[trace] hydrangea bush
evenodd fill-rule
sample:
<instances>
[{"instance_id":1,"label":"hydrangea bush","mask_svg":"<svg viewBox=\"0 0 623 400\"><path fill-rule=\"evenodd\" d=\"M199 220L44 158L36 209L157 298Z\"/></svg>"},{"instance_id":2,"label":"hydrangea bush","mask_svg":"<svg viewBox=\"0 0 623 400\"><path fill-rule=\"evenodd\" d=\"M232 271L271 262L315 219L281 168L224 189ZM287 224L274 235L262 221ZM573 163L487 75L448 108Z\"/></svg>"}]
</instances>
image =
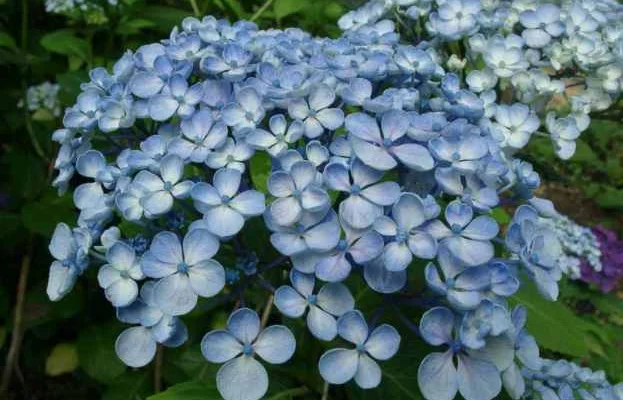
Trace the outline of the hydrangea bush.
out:
<instances>
[{"instance_id":1,"label":"hydrangea bush","mask_svg":"<svg viewBox=\"0 0 623 400\"><path fill-rule=\"evenodd\" d=\"M531 99L495 107L495 100L447 69L439 49L431 43L403 45L392 21L360 23L337 39L316 38L299 29L260 30L251 22L234 23L207 17L185 19L168 39L126 52L109 71L96 67L53 137L60 144L54 185L62 193L73 187L74 204L81 211L75 227L59 223L50 244L52 263L46 292L53 302L65 296L88 268L97 268L98 282L121 322L128 324L114 345L119 358L130 367L144 367L154 358L158 346L179 347L189 339L184 317L206 298L233 308L225 327L205 333L200 346L207 363L223 364L216 375L216 386L225 400L258 400L269 388L267 365L288 363L300 345L288 325L290 319L303 318L310 333L326 350L317 360L308 360L327 384L340 385L352 381L364 390L380 385L384 363L398 353L402 339L396 327L378 320L391 318L393 309L412 335L434 348L412 372L427 400L490 400L505 390L512 399L623 399L623 387L610 385L604 375L570 363L541 358L536 341L525 328L526 308L507 303L523 282L533 281L542 297L555 302L562 273L562 246L547 218L554 214L552 203L531 195L541 181L530 165L512 155L541 124ZM474 33L478 2L449 0L442 5L459 11L431 13L430 30L462 14L456 29L440 29L438 35ZM418 323L398 307L382 308L380 312L365 316L352 292L353 280L367 286L389 305L407 304L424 312ZM547 116L562 157L572 146L569 130L577 129L577 114L560 118ZM504 232L490 213L503 199L520 204ZM262 318L248 303L249 293L264 292L268 302ZM263 260L249 243L249 234L263 246L272 246L279 256ZM489 55L507 75L501 60L510 60L503 39L494 40L501 53ZM556 33L549 20L530 29ZM528 61L518 61L512 69L527 71ZM493 77L485 70L482 81ZM276 312L270 314L273 298Z\"/></svg>"},{"instance_id":2,"label":"hydrangea bush","mask_svg":"<svg viewBox=\"0 0 623 400\"><path fill-rule=\"evenodd\" d=\"M614 0L571 0L553 1L529 0L372 0L360 8L344 15L339 22L341 28L348 31L366 30L378 24L385 24L385 17L396 20L414 47L411 51L433 49L436 62L456 72L460 81L479 96L488 118L479 124L508 151L516 151L525 147L533 135L549 137L558 156L564 159L570 158L576 150L575 140L590 126L589 113L602 112L615 103L623 90L623 6Z\"/></svg>"}]
</instances>

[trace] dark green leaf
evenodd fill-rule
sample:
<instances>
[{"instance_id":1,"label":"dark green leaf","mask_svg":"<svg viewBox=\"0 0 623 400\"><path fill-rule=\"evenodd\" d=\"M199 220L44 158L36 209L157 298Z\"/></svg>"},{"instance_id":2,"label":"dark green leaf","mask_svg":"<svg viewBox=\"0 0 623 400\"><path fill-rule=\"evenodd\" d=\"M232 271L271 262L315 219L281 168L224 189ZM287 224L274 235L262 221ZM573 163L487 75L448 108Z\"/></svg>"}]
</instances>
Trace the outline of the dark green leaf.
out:
<instances>
[{"instance_id":1,"label":"dark green leaf","mask_svg":"<svg viewBox=\"0 0 623 400\"><path fill-rule=\"evenodd\" d=\"M275 0L274 7L274 12L275 16L278 20L301 11L305 7L307 3L303 1L297 0Z\"/></svg>"},{"instance_id":2,"label":"dark green leaf","mask_svg":"<svg viewBox=\"0 0 623 400\"><path fill-rule=\"evenodd\" d=\"M161 393L147 397L147 400L221 400L222 398L218 392L214 384L210 384L205 382L195 381L190 381L171 386L165 391Z\"/></svg>"},{"instance_id":3,"label":"dark green leaf","mask_svg":"<svg viewBox=\"0 0 623 400\"><path fill-rule=\"evenodd\" d=\"M129 371L124 373L109 384L101 399L104 400L135 400L145 398L147 394L151 392L151 376L149 369L138 371Z\"/></svg>"},{"instance_id":4,"label":"dark green leaf","mask_svg":"<svg viewBox=\"0 0 623 400\"><path fill-rule=\"evenodd\" d=\"M65 55L72 55L80 57L84 60L88 60L89 48L89 44L86 40L75 36L72 30L68 29L63 29L48 33L41 38L40 43L44 48L52 52Z\"/></svg>"},{"instance_id":5,"label":"dark green leaf","mask_svg":"<svg viewBox=\"0 0 623 400\"><path fill-rule=\"evenodd\" d=\"M9 175L9 184L7 188L9 193L13 196L29 199L35 198L45 186L45 166L41 159L37 157L34 153L18 149L14 149L6 153L2 159L2 163L7 168Z\"/></svg>"},{"instance_id":6,"label":"dark green leaf","mask_svg":"<svg viewBox=\"0 0 623 400\"><path fill-rule=\"evenodd\" d=\"M255 188L263 193L268 193L267 184L271 171L271 158L267 153L262 151L258 151L250 160L250 167L251 179L253 184Z\"/></svg>"},{"instance_id":7,"label":"dark green leaf","mask_svg":"<svg viewBox=\"0 0 623 400\"><path fill-rule=\"evenodd\" d=\"M45 196L39 201L27 204L22 210L21 216L24 226L33 233L37 233L46 236L51 236L57 224L64 221L70 225L75 225L76 217L76 213L73 206L73 201L69 195L58 197L53 192Z\"/></svg>"},{"instance_id":8,"label":"dark green leaf","mask_svg":"<svg viewBox=\"0 0 623 400\"><path fill-rule=\"evenodd\" d=\"M545 300L538 292L532 282L524 281L521 290L509 300L513 305L522 304L526 307L528 314L527 329L536 339L539 345L547 349L571 356L580 357L588 356L591 351L601 351L595 347L596 342L588 337L592 336L608 340L597 326L578 317L561 302L553 302Z\"/></svg>"},{"instance_id":9,"label":"dark green leaf","mask_svg":"<svg viewBox=\"0 0 623 400\"><path fill-rule=\"evenodd\" d=\"M17 46L15 41L11 35L6 32L0 32L0 47L16 48Z\"/></svg>"},{"instance_id":10,"label":"dark green leaf","mask_svg":"<svg viewBox=\"0 0 623 400\"><path fill-rule=\"evenodd\" d=\"M98 381L103 382L111 382L126 371L126 366L120 361L115 352L114 347L115 340L120 333L122 329L119 324L114 325L100 325L92 326L86 329L82 329L77 344L80 365L89 376Z\"/></svg>"},{"instance_id":11,"label":"dark green leaf","mask_svg":"<svg viewBox=\"0 0 623 400\"><path fill-rule=\"evenodd\" d=\"M138 18L136 19L124 20L117 26L116 33L123 35L128 35L135 34L139 33L142 29L155 27L155 22L147 19Z\"/></svg>"},{"instance_id":12,"label":"dark green leaf","mask_svg":"<svg viewBox=\"0 0 623 400\"><path fill-rule=\"evenodd\" d=\"M185 17L193 16L190 12L171 7L153 5L143 8L140 14L143 19L150 21L154 24L154 28L162 32L169 33L172 28L180 24Z\"/></svg>"}]
</instances>

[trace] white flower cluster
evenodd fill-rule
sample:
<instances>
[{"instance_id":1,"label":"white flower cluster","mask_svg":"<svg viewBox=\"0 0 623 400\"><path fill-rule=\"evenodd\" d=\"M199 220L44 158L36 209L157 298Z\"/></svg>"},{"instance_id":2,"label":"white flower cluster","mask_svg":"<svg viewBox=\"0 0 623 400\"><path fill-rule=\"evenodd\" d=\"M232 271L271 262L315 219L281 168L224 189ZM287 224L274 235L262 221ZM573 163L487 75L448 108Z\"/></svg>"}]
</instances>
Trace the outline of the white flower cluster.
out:
<instances>
[{"instance_id":1,"label":"white flower cluster","mask_svg":"<svg viewBox=\"0 0 623 400\"><path fill-rule=\"evenodd\" d=\"M567 159L574 155L577 137L590 125L589 113L608 109L623 91L623 5L611 0L374 0L343 16L339 22L340 28L350 31L365 29L383 18L394 18L407 33L414 32L414 42L429 41L429 46L436 49L440 58L437 62L463 72L462 78L472 91L479 93L487 113L495 122L487 127L510 153L526 146L533 135L549 136L559 157Z\"/></svg>"},{"instance_id":2,"label":"white flower cluster","mask_svg":"<svg viewBox=\"0 0 623 400\"><path fill-rule=\"evenodd\" d=\"M39 110L46 110L56 117L60 116L61 112L61 105L58 96L60 88L58 84L51 83L46 81L38 85L31 86L27 89L26 98L26 106L29 111L35 112ZM23 107L25 102L21 101L20 100L19 107Z\"/></svg>"},{"instance_id":3,"label":"white flower cluster","mask_svg":"<svg viewBox=\"0 0 623 400\"><path fill-rule=\"evenodd\" d=\"M54 14L61 14L73 17L83 17L87 22L94 23L102 23L107 20L105 10L103 6L106 4L113 7L118 5L118 0L103 0L99 1L93 0L45 0L45 6L46 12Z\"/></svg>"},{"instance_id":4,"label":"white flower cluster","mask_svg":"<svg viewBox=\"0 0 623 400\"><path fill-rule=\"evenodd\" d=\"M560 267L566 275L573 279L577 279L581 276L580 265L580 259L585 259L592 268L596 271L602 271L601 256L601 252L598 239L593 233L590 228L580 225L564 215L559 215L553 218L545 220L555 232L563 248L563 254L559 260Z\"/></svg>"}]
</instances>

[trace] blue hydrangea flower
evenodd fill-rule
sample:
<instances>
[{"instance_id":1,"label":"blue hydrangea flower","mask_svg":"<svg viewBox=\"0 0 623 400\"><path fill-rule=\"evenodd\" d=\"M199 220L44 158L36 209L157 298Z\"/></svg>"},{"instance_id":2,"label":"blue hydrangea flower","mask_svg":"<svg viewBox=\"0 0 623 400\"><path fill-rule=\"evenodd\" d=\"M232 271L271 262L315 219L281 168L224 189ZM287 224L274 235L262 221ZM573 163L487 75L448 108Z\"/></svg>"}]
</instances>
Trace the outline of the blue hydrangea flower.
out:
<instances>
[{"instance_id":1,"label":"blue hydrangea flower","mask_svg":"<svg viewBox=\"0 0 623 400\"><path fill-rule=\"evenodd\" d=\"M387 216L382 216L377 219L373 226L376 231L387 238L383 253L383 260L387 269L391 271L398 271L406 269L411 262L414 255L419 258L430 259L437 254L437 242L433 236L426 231L425 224L429 218L421 198L413 193L404 193L392 207L391 217Z\"/></svg>"},{"instance_id":2,"label":"blue hydrangea flower","mask_svg":"<svg viewBox=\"0 0 623 400\"><path fill-rule=\"evenodd\" d=\"M153 70L148 70L139 72L133 75L128 85L129 90L138 97L144 99L148 99L161 92L171 77L177 75L188 77L192 69L192 64L186 62L178 63L174 63L167 57L163 55L158 55L153 62Z\"/></svg>"},{"instance_id":3,"label":"blue hydrangea flower","mask_svg":"<svg viewBox=\"0 0 623 400\"><path fill-rule=\"evenodd\" d=\"M324 281L331 282L337 282L345 280L350 274L352 267L351 260L357 264L362 265L379 256L383 250L383 239L380 234L372 230L366 231L354 231L342 223L342 226L346 233L346 238L340 239L335 248L327 253L319 254L315 257L318 260L314 264L315 276ZM303 257L315 258L312 255L300 255Z\"/></svg>"},{"instance_id":4,"label":"blue hydrangea flower","mask_svg":"<svg viewBox=\"0 0 623 400\"><path fill-rule=\"evenodd\" d=\"M59 223L55 229L50 243L48 247L50 253L56 260L51 263L47 286L47 294L51 301L58 301L68 293L73 287L78 276L88 267L89 263L88 253L92 243L92 237L88 230L83 228L76 228L72 230L69 226L63 223Z\"/></svg>"},{"instance_id":5,"label":"blue hydrangea flower","mask_svg":"<svg viewBox=\"0 0 623 400\"><path fill-rule=\"evenodd\" d=\"M227 138L222 146L215 149L207 155L206 162L207 166L213 169L218 169L223 168L234 169L244 173L246 169L245 162L253 156L254 152L252 148L247 144L245 140L239 139Z\"/></svg>"},{"instance_id":6,"label":"blue hydrangea flower","mask_svg":"<svg viewBox=\"0 0 623 400\"><path fill-rule=\"evenodd\" d=\"M98 183L85 183L77 187L73 196L74 205L80 210L80 214L78 220L79 225L85 226L89 224L95 224L105 220L112 216L113 210L114 196L111 194L107 194L103 191L102 186Z\"/></svg>"},{"instance_id":7,"label":"blue hydrangea flower","mask_svg":"<svg viewBox=\"0 0 623 400\"><path fill-rule=\"evenodd\" d=\"M386 267L382 257L378 257L373 260L364 264L363 272L364 279L370 288L379 293L388 294L398 292L405 287L407 280L407 270L389 271Z\"/></svg>"},{"instance_id":8,"label":"blue hydrangea flower","mask_svg":"<svg viewBox=\"0 0 623 400\"><path fill-rule=\"evenodd\" d=\"M200 110L191 117L182 121L180 124L181 131L183 136L172 140L169 144L167 149L170 153L178 155L183 159L196 163L202 163L206 160L211 151L225 144L228 132L227 127L220 121L214 122L211 111L206 110Z\"/></svg>"},{"instance_id":9,"label":"blue hydrangea flower","mask_svg":"<svg viewBox=\"0 0 623 400\"><path fill-rule=\"evenodd\" d=\"M520 22L526 29L522 32L522 36L525 40L527 45L534 48L542 48L549 44L553 37L558 37L565 31L565 27L560 18L560 8L553 4L541 4L534 10L527 10L522 12L519 17Z\"/></svg>"},{"instance_id":10,"label":"blue hydrangea flower","mask_svg":"<svg viewBox=\"0 0 623 400\"><path fill-rule=\"evenodd\" d=\"M289 329L281 325L274 325L262 330L260 324L260 320L256 312L247 308L241 308L232 313L227 321L227 330L218 330L212 331L205 335L201 342L202 353L207 360L213 363L224 363L217 373L216 381L218 390L225 400L258 400L266 394L269 385L267 372L260 362L255 359L255 355L271 364L282 364L288 361L294 353L296 345L294 336Z\"/></svg>"},{"instance_id":11,"label":"blue hydrangea flower","mask_svg":"<svg viewBox=\"0 0 623 400\"><path fill-rule=\"evenodd\" d=\"M188 180L180 182L183 175L184 163L182 159L175 155L168 155L161 160L159 169L160 176L146 170L140 171L135 177L131 185L137 187L143 193L140 199L140 204L148 217L158 216L167 213L173 206L174 198L186 198L189 194L193 186L193 182Z\"/></svg>"},{"instance_id":12,"label":"blue hydrangea flower","mask_svg":"<svg viewBox=\"0 0 623 400\"><path fill-rule=\"evenodd\" d=\"M153 135L142 141L139 146L140 150L131 150L127 160L129 167L139 170L146 168L153 172L157 172L158 170L160 160L167 154L167 141L162 135Z\"/></svg>"},{"instance_id":13,"label":"blue hydrangea flower","mask_svg":"<svg viewBox=\"0 0 623 400\"><path fill-rule=\"evenodd\" d=\"M281 313L291 318L298 318L303 316L308 309L306 323L312 335L321 340L329 341L334 339L337 334L337 322L335 318L354 308L354 299L346 286L340 283L329 283L322 286L315 295L314 292L315 280L313 275L301 273L293 269L290 273L290 279L292 286L283 285L275 291L275 304Z\"/></svg>"},{"instance_id":14,"label":"blue hydrangea flower","mask_svg":"<svg viewBox=\"0 0 623 400\"><path fill-rule=\"evenodd\" d=\"M66 128L75 129L83 129L88 130L96 124L101 114L99 107L101 100L99 92L95 90L88 90L78 95L76 103L73 107L66 109L63 119L63 124Z\"/></svg>"},{"instance_id":15,"label":"blue hydrangea flower","mask_svg":"<svg viewBox=\"0 0 623 400\"><path fill-rule=\"evenodd\" d=\"M418 383L423 396L428 400L453 400L458 392L465 400L491 400L500 392L502 385L500 374L495 364L488 360L479 356L473 356L459 338L454 338L453 332L455 328L455 316L449 309L442 307L436 307L427 311L422 317L420 324L420 332L423 339L432 346L448 345L448 350L443 353L434 352L427 355L422 361L418 369ZM455 357L458 362L455 367Z\"/></svg>"},{"instance_id":16,"label":"blue hydrangea flower","mask_svg":"<svg viewBox=\"0 0 623 400\"><path fill-rule=\"evenodd\" d=\"M495 116L496 123L493 124L493 128L492 135L504 145L514 149L521 149L527 144L532 134L537 131L540 125L539 117L526 105L519 103L511 105L499 105L496 107Z\"/></svg>"},{"instance_id":17,"label":"blue hydrangea flower","mask_svg":"<svg viewBox=\"0 0 623 400\"><path fill-rule=\"evenodd\" d=\"M328 194L314 183L317 173L316 167L309 161L298 161L292 165L289 171L277 171L271 174L268 181L268 189L271 195L275 196L276 200L272 202L268 209L273 219L280 225L289 226L299 221L302 217L304 212L317 213L327 209L330 205L330 200Z\"/></svg>"},{"instance_id":18,"label":"blue hydrangea flower","mask_svg":"<svg viewBox=\"0 0 623 400\"><path fill-rule=\"evenodd\" d=\"M340 226L337 216L334 211L330 210L325 216L323 213L316 214L304 213L299 222L293 225L288 227L277 224L273 219L270 212L265 212L264 217L267 227L273 232L270 237L271 244L282 254L289 256L300 254L310 251L322 253L334 249L337 245L340 239Z\"/></svg>"},{"instance_id":19,"label":"blue hydrangea flower","mask_svg":"<svg viewBox=\"0 0 623 400\"><path fill-rule=\"evenodd\" d=\"M105 158L101 152L94 150L89 150L77 157L76 164L76 171L81 175L88 178L91 178L105 186L106 188L110 188L115 182L120 173L119 169L113 166L108 166Z\"/></svg>"},{"instance_id":20,"label":"blue hydrangea flower","mask_svg":"<svg viewBox=\"0 0 623 400\"><path fill-rule=\"evenodd\" d=\"M431 13L427 25L428 30L448 40L456 40L463 36L474 32L477 27L477 17L481 10L481 5L479 0L448 0L440 4L437 12Z\"/></svg>"},{"instance_id":21,"label":"blue hydrangea flower","mask_svg":"<svg viewBox=\"0 0 623 400\"><path fill-rule=\"evenodd\" d=\"M195 307L198 296L211 297L220 292L225 283L225 272L221 264L211 258L217 253L219 246L218 240L208 231L201 229L196 229L189 232L181 244L178 236L171 232L160 232L153 239L150 248L142 257L141 264L143 272L147 277L160 279L154 289L155 301L164 312L171 315L180 315L188 313Z\"/></svg>"},{"instance_id":22,"label":"blue hydrangea flower","mask_svg":"<svg viewBox=\"0 0 623 400\"><path fill-rule=\"evenodd\" d=\"M364 105L365 102L370 99L372 94L373 88L371 83L369 80L362 78L355 78L350 81L348 86L345 87L341 90L340 95L342 99L346 104L360 106Z\"/></svg>"},{"instance_id":23,"label":"blue hydrangea flower","mask_svg":"<svg viewBox=\"0 0 623 400\"><path fill-rule=\"evenodd\" d=\"M405 136L410 123L403 112L395 110L383 114L380 130L376 120L372 117L363 113L350 114L345 121L346 128L349 133L349 139L354 153L366 166L385 171L395 168L398 164L397 159L409 168L422 171L433 169L434 161L426 147L413 143L405 143L397 142Z\"/></svg>"},{"instance_id":24,"label":"blue hydrangea flower","mask_svg":"<svg viewBox=\"0 0 623 400\"><path fill-rule=\"evenodd\" d=\"M229 43L222 50L220 57L214 56L207 56L201 59L200 66L201 70L214 75L221 75L226 81L241 81L246 75L250 66L249 64L253 58L253 55L247 51L237 43Z\"/></svg>"},{"instance_id":25,"label":"blue hydrangea flower","mask_svg":"<svg viewBox=\"0 0 623 400\"><path fill-rule=\"evenodd\" d=\"M160 94L155 95L149 98L148 105L149 116L156 121L164 121L175 115L182 117L187 117L193 114L197 105L201 100L203 96L202 86L199 82L189 87L188 80L184 77L179 75L175 75L170 78L168 85L163 88Z\"/></svg>"},{"instance_id":26,"label":"blue hydrangea flower","mask_svg":"<svg viewBox=\"0 0 623 400\"><path fill-rule=\"evenodd\" d=\"M383 207L391 205L400 197L400 186L395 182L378 182L383 178L383 173L367 166L356 160L349 167L340 162L328 164L323 171L324 181L329 189L348 193L348 197L340 202L339 210L340 218L355 229L363 229L371 226L375 219L383 214Z\"/></svg>"},{"instance_id":27,"label":"blue hydrangea flower","mask_svg":"<svg viewBox=\"0 0 623 400\"><path fill-rule=\"evenodd\" d=\"M292 145L302 138L304 133L304 124L300 121L294 121L288 126L286 118L282 113L271 117L269 121L270 132L262 129L254 129L246 138L246 142L252 146L267 151L272 157L277 157L288 149Z\"/></svg>"},{"instance_id":28,"label":"blue hydrangea flower","mask_svg":"<svg viewBox=\"0 0 623 400\"><path fill-rule=\"evenodd\" d=\"M302 121L305 129L305 136L312 139L320 136L327 129L333 131L340 127L343 123L344 119L344 115L342 110L338 108L329 108L335 102L335 92L325 85L321 84L316 87L311 91L308 101L300 98L289 103L288 108L288 112L291 117Z\"/></svg>"},{"instance_id":29,"label":"blue hydrangea flower","mask_svg":"<svg viewBox=\"0 0 623 400\"><path fill-rule=\"evenodd\" d=\"M265 198L263 194L255 190L249 190L238 193L240 188L242 176L240 172L234 169L225 168L217 171L213 178L213 185L205 183L199 183L194 186L191 193L196 209L203 214L210 231L221 238L228 238L238 233L244 225L245 219L263 214L265 209Z\"/></svg>"},{"instance_id":30,"label":"blue hydrangea flower","mask_svg":"<svg viewBox=\"0 0 623 400\"><path fill-rule=\"evenodd\" d=\"M117 316L121 322L140 325L126 329L120 334L115 343L115 350L119 358L127 365L134 368L145 366L154 358L158 342L168 347L177 347L183 344L188 338L187 326L177 317L165 314L155 303L154 297L155 282L151 281L143 284L140 292L140 296L137 300L126 307L117 308Z\"/></svg>"},{"instance_id":31,"label":"blue hydrangea flower","mask_svg":"<svg viewBox=\"0 0 623 400\"><path fill-rule=\"evenodd\" d=\"M126 306L133 302L138 295L139 290L136 281L144 278L140 263L136 256L135 251L128 245L120 241L116 241L106 252L106 257L108 264L103 265L98 272L98 281L100 285L105 290L106 298L116 307L121 307Z\"/></svg>"},{"instance_id":32,"label":"blue hydrangea flower","mask_svg":"<svg viewBox=\"0 0 623 400\"><path fill-rule=\"evenodd\" d=\"M373 388L379 385L381 381L381 369L375 360L387 360L397 353L400 343L400 336L394 327L383 323L370 332L369 328L361 312L357 310L353 310L342 315L338 320L338 334L345 340L355 345L354 349L338 348L327 351L321 357L318 364L320 373L324 380L332 384L344 384L353 378L359 387L366 389Z\"/></svg>"},{"instance_id":33,"label":"blue hydrangea flower","mask_svg":"<svg viewBox=\"0 0 623 400\"><path fill-rule=\"evenodd\" d=\"M427 225L426 230L439 241L441 247L447 247L453 255L469 266L473 266L486 263L494 256L494 248L490 240L497 236L499 228L494 219L488 216L483 215L475 217L471 206L465 204L460 201L455 200L446 207L445 214L445 218L450 228L437 220Z\"/></svg>"},{"instance_id":34,"label":"blue hydrangea flower","mask_svg":"<svg viewBox=\"0 0 623 400\"><path fill-rule=\"evenodd\" d=\"M235 102L226 105L222 112L223 121L228 125L233 127L238 130L245 128L255 128L264 117L265 113L261 98L257 91L251 87L246 87L239 90L235 95Z\"/></svg>"},{"instance_id":35,"label":"blue hydrangea flower","mask_svg":"<svg viewBox=\"0 0 623 400\"><path fill-rule=\"evenodd\" d=\"M560 243L553 230L547 226L540 224L538 220L539 216L534 207L523 205L517 209L508 229L505 243L508 249L519 256L522 263L532 277L542 295L551 300L556 300L559 292L557 281L561 279L562 275L558 262L562 251Z\"/></svg>"}]
</instances>

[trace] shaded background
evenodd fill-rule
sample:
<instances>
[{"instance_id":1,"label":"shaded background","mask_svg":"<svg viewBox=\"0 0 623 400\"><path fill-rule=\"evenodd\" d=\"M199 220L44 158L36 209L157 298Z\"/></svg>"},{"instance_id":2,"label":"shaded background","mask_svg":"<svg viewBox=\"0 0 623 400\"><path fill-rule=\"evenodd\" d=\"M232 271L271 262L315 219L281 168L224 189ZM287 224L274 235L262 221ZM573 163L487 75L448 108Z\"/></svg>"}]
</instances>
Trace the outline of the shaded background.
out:
<instances>
[{"instance_id":1,"label":"shaded background","mask_svg":"<svg viewBox=\"0 0 623 400\"><path fill-rule=\"evenodd\" d=\"M57 14L47 12L44 0L0 0L0 248L0 363L7 359L10 346L21 340L21 351L11 356L17 363L7 394L10 399L168 399L218 399L213 390L215 367L206 363L199 352L197 342L203 333L224 322L226 309L186 317L192 340L180 349L166 350L162 371L155 372L151 366L132 372L115 357L113 343L121 328L97 284L95 269L89 270L70 295L58 303L50 303L44 293L50 261L46 246L57 222L73 224L77 217L69 194L59 198L51 185L56 146L50 139L52 131L62 123L53 110L29 110L24 106L27 88L47 81L60 84L58 96L61 108L72 105L82 82L88 81L87 70L97 66L109 67L126 50L164 38L185 16L210 14L232 20L253 18L263 28L296 26L318 35L337 36L336 19L359 1L312 0L214 0L172 1L119 0L117 7L104 1L88 1L97 8ZM601 115L579 142L577 154L568 162L557 161L547 140L535 137L522 156L533 163L545 182L541 194L554 200L559 210L586 226L603 225L623 233L623 128L620 112ZM596 368L604 368L612 381L623 381L623 294L617 291L604 296L585 284L567 283L562 288L562 303L549 304L525 288L517 298L528 303L531 331L551 356L563 355ZM418 364L427 348L404 343L398 358L385 366L383 387L365 394L349 386L332 389L331 398L368 399L420 399L415 377ZM321 349L310 347L291 364L271 370L271 395L276 399L319 399L316 389L321 383L314 367ZM191 380L206 386L186 387L154 396L154 373L161 377L164 387ZM20 315L22 330L14 331L15 315ZM356 296L366 302L364 289ZM22 286L23 301L16 300ZM299 350L307 344L301 336Z\"/></svg>"}]
</instances>

